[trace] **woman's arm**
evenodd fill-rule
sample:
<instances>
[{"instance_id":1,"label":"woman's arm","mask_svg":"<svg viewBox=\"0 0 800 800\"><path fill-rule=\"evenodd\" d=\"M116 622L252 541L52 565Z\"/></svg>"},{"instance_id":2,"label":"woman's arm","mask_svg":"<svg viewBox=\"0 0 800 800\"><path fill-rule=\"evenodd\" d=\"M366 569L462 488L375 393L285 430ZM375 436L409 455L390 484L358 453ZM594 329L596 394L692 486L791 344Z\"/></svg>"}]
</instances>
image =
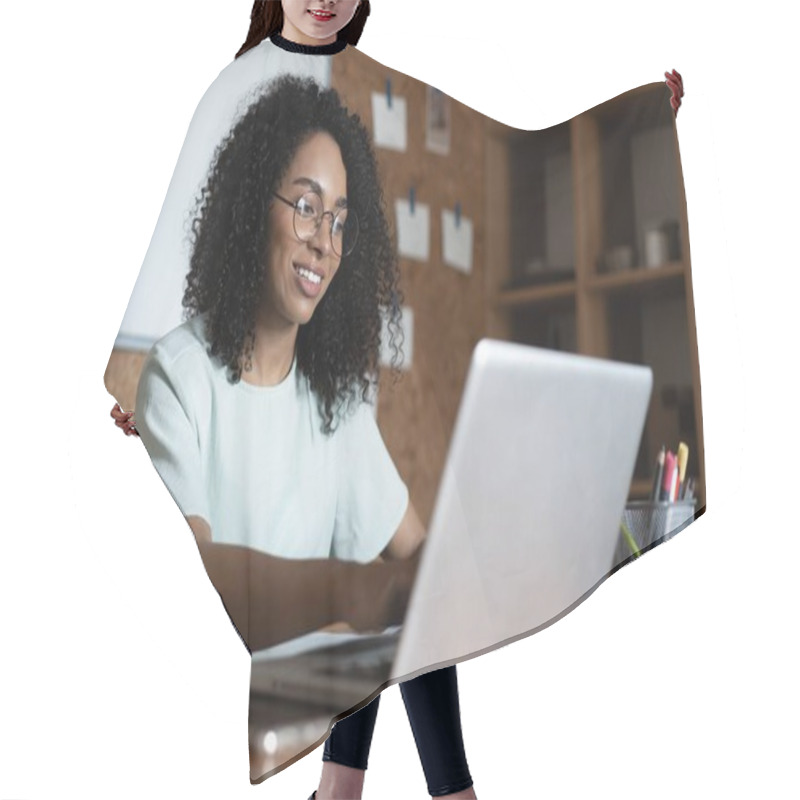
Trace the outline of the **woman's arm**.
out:
<instances>
[{"instance_id":1,"label":"woman's arm","mask_svg":"<svg viewBox=\"0 0 800 800\"><path fill-rule=\"evenodd\" d=\"M214 543L208 523L200 517L186 517L195 536L205 568L235 626L252 652L341 621L346 622L357 630L377 630L402 622L419 560L409 559L392 564L376 563L366 565L336 560L301 560L277 558L246 547Z\"/></svg>"},{"instance_id":2,"label":"woman's arm","mask_svg":"<svg viewBox=\"0 0 800 800\"><path fill-rule=\"evenodd\" d=\"M329 559L289 559L275 557L248 547L214 542L213 530L209 523L208 504L203 487L203 477L197 432L196 407L204 391L202 380L194 383L194 376L200 372L183 359L178 370L170 353L170 340L154 348L143 367L136 403L138 430L157 471L182 510L196 539L207 574L220 595L231 619L248 647L255 651L343 620L356 630L376 630L401 621L410 592L416 564L410 563L364 565ZM347 559L352 562L366 559Z\"/></svg>"},{"instance_id":3,"label":"woman's arm","mask_svg":"<svg viewBox=\"0 0 800 800\"><path fill-rule=\"evenodd\" d=\"M416 553L425 540L426 534L424 527L415 510L413 504L409 501L405 514L397 530L388 544L381 554L384 559L391 560L407 559Z\"/></svg>"}]
</instances>

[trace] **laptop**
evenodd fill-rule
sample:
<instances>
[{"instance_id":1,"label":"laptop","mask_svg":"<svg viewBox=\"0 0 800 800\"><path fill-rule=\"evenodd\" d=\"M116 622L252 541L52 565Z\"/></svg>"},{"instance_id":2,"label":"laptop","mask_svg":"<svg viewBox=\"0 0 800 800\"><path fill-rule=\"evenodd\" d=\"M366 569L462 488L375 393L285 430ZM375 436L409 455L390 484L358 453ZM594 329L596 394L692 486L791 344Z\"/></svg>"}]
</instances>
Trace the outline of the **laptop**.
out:
<instances>
[{"instance_id":1,"label":"laptop","mask_svg":"<svg viewBox=\"0 0 800 800\"><path fill-rule=\"evenodd\" d=\"M484 338L475 346L425 546L403 626L375 635L315 633L252 654L251 694L287 698L337 709L337 713L360 705L390 681L403 679L471 657L546 627L586 598L610 573L652 387L652 372L649 368Z\"/></svg>"}]
</instances>

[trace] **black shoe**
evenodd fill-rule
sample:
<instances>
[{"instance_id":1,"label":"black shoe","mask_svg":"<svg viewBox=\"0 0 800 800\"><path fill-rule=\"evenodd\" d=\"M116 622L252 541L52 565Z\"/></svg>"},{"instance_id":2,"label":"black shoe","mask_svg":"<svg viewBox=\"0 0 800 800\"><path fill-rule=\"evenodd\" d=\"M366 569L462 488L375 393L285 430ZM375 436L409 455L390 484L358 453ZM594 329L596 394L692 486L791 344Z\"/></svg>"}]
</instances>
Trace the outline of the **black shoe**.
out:
<instances>
[{"instance_id":1,"label":"black shoe","mask_svg":"<svg viewBox=\"0 0 800 800\"><path fill-rule=\"evenodd\" d=\"M315 800L316 796L316 789L309 798L308 800Z\"/></svg>"}]
</instances>

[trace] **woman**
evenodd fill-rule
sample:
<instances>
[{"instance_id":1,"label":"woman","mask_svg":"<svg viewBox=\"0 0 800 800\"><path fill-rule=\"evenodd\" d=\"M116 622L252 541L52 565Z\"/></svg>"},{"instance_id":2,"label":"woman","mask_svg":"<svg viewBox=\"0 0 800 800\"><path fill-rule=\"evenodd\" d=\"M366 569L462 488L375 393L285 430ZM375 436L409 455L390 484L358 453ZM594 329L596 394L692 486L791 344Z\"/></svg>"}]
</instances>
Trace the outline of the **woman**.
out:
<instances>
[{"instance_id":1,"label":"woman","mask_svg":"<svg viewBox=\"0 0 800 800\"><path fill-rule=\"evenodd\" d=\"M293 526L296 518L281 508L265 508L261 518L249 506L292 499L302 503L302 493L314 490L314 509L326 508L326 492L337 488L337 482L325 481L313 487L297 483L281 459L292 460L295 474L335 466L340 454L326 441L341 424L351 446L376 447L366 438L378 430L363 411L350 420L350 412L369 392L368 374L376 370L382 307L396 298L396 277L385 222L379 210L380 192L365 132L330 92L322 92L315 83L285 76L251 108L220 147L193 223L193 251L184 302L191 320L156 343L143 369L138 390L139 431L154 462L200 543L222 542L303 559L347 554L361 561L412 555L422 540L422 528L403 486L389 511L397 518L396 532L388 543L337 539L338 527L327 532L332 541L309 535L301 524L281 531L276 519ZM252 650L305 631L308 627L283 616L280 633L260 632L251 619L245 640ZM290 411L301 405L303 416L291 420L299 431L284 443L290 420L280 418L280 396L265 390L281 385ZM360 248L347 256L347 273L334 283L347 248L357 243ZM390 328L394 330L399 309L390 305ZM319 520L296 516L297 523L317 525ZM377 449L372 463L389 456ZM333 216L326 228L321 217Z\"/></svg>"},{"instance_id":2,"label":"woman","mask_svg":"<svg viewBox=\"0 0 800 800\"><path fill-rule=\"evenodd\" d=\"M424 538L423 528L377 430L367 399L377 375L383 313L387 315L395 353L400 310L396 258L383 212L380 185L367 131L341 104L337 94L308 80L283 75L247 111L219 148L192 224L193 247L184 303L191 319L156 344L143 367L136 403L139 432L155 465L195 534L207 570L242 638L252 651L344 618L359 628L399 621L414 565L391 563L414 555ZM420 747L432 796L474 797L461 739L454 669L413 680L403 691ZM327 745L320 796L354 796L351 783L362 776L377 703L357 716L358 738L347 725L337 724ZM390 563L358 567L348 562L371 562L380 555ZM378 589L377 577L391 579Z\"/></svg>"}]
</instances>

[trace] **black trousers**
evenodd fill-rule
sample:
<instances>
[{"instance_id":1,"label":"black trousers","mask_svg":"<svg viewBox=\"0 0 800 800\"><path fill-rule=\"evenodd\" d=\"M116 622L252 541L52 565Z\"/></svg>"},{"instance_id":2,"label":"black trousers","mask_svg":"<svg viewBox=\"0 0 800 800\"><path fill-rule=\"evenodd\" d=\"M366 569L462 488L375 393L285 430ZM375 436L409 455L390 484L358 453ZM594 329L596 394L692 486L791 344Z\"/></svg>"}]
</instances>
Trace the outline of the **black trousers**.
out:
<instances>
[{"instance_id":1,"label":"black trousers","mask_svg":"<svg viewBox=\"0 0 800 800\"><path fill-rule=\"evenodd\" d=\"M422 765L430 795L436 797L467 789L473 784L467 764L461 728L456 670L454 666L423 674L412 680L401 683L400 688ZM380 694L367 706L335 724L324 746L323 760L362 770L366 769L380 698Z\"/></svg>"}]
</instances>

